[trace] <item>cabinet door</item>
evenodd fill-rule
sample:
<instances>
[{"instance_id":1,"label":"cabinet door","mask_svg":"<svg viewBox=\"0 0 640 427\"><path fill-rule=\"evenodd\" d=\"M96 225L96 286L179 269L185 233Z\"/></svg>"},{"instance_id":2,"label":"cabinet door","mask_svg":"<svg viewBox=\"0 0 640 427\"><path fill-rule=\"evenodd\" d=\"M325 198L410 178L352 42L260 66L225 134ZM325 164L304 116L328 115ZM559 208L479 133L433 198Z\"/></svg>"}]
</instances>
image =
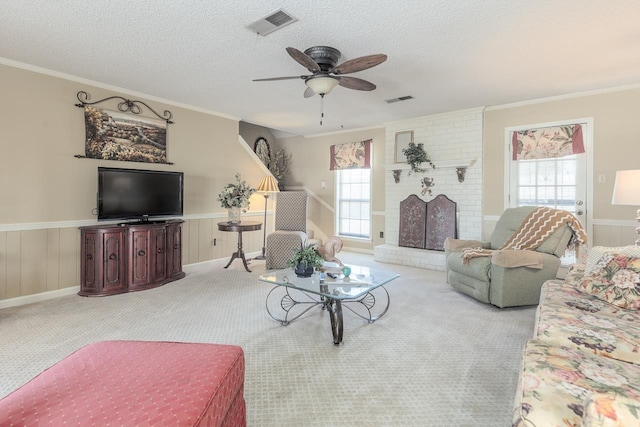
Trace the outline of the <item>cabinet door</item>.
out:
<instances>
[{"instance_id":1,"label":"cabinet door","mask_svg":"<svg viewBox=\"0 0 640 427\"><path fill-rule=\"evenodd\" d=\"M83 230L81 236L81 242L82 246L81 251L81 292L93 293L101 288L98 278L100 261L96 252L98 247L96 239L97 237L97 231L87 232Z\"/></svg>"},{"instance_id":2,"label":"cabinet door","mask_svg":"<svg viewBox=\"0 0 640 427\"><path fill-rule=\"evenodd\" d=\"M167 227L167 277L171 277L182 272L182 251L181 244L182 240L181 235L181 224L172 224Z\"/></svg>"},{"instance_id":3,"label":"cabinet door","mask_svg":"<svg viewBox=\"0 0 640 427\"><path fill-rule=\"evenodd\" d=\"M153 230L152 234L153 240L153 245L152 264L151 266L154 278L154 282L162 281L167 277L166 246L166 240L167 234L166 229L163 227L158 229Z\"/></svg>"},{"instance_id":4,"label":"cabinet door","mask_svg":"<svg viewBox=\"0 0 640 427\"><path fill-rule=\"evenodd\" d=\"M109 231L102 233L102 255L103 267L102 272L103 276L102 287L104 291L118 290L126 286L125 273L125 259L126 251L124 245L125 240L123 231L117 230L115 231Z\"/></svg>"},{"instance_id":5,"label":"cabinet door","mask_svg":"<svg viewBox=\"0 0 640 427\"><path fill-rule=\"evenodd\" d=\"M152 239L152 230L148 229L137 229L131 228L129 235L130 271L130 286L143 286L152 283L151 265Z\"/></svg>"}]
</instances>

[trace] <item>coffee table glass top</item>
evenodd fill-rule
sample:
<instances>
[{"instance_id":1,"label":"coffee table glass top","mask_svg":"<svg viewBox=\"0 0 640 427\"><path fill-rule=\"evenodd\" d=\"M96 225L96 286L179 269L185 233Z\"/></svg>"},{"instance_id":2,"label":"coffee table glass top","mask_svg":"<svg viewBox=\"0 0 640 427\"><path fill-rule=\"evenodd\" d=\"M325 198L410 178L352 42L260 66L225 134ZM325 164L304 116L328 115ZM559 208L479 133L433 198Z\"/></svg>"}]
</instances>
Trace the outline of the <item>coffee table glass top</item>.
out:
<instances>
[{"instance_id":1,"label":"coffee table glass top","mask_svg":"<svg viewBox=\"0 0 640 427\"><path fill-rule=\"evenodd\" d=\"M264 274L259 277L259 281L270 283L276 285L288 287L338 300L356 299L377 288L399 277L397 273L373 269L367 267L351 265L351 274L347 278L341 273L337 273L338 269L329 269L324 274L324 283L320 282L320 272L316 272L310 277L306 278L298 277L292 268L275 271ZM329 273L334 274L336 278L329 276Z\"/></svg>"}]
</instances>

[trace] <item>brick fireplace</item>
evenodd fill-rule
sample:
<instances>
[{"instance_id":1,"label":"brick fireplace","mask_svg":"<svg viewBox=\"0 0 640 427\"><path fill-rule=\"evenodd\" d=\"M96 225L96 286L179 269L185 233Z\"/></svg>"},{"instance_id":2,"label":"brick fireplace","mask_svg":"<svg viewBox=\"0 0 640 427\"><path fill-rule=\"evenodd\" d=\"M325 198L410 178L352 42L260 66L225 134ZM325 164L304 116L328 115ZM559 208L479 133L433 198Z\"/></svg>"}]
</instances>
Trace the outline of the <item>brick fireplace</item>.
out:
<instances>
[{"instance_id":1,"label":"brick fireplace","mask_svg":"<svg viewBox=\"0 0 640 427\"><path fill-rule=\"evenodd\" d=\"M374 259L381 262L406 265L438 270L444 270L444 255L442 251L399 246L400 214L400 202L414 193L427 203L438 195L443 194L457 203L458 217L458 236L462 239L482 239L482 136L483 108L472 109L416 118L387 124L386 129L385 170L385 244L374 247ZM436 166L435 170L430 168L424 173L410 175L407 163L395 163L395 133L414 130L414 142L418 143L422 142L428 155ZM424 177L430 178L432 185L426 193L422 194ZM461 168L464 168L464 180L460 182Z\"/></svg>"}]
</instances>

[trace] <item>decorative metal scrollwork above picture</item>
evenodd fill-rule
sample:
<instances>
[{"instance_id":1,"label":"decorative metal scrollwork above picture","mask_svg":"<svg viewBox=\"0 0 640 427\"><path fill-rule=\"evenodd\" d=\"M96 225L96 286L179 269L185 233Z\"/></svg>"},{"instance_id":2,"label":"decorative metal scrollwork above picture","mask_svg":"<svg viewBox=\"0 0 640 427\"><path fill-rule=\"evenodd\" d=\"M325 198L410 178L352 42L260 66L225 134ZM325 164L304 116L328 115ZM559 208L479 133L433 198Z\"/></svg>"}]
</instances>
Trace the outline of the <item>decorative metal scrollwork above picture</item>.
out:
<instances>
[{"instance_id":1,"label":"decorative metal scrollwork above picture","mask_svg":"<svg viewBox=\"0 0 640 427\"><path fill-rule=\"evenodd\" d=\"M152 163L172 164L166 160L166 133L167 125L173 123L171 111L165 110L162 116L143 101L131 100L118 96L112 96L93 102L89 102L89 93L80 90L77 94L78 102L76 106L85 110L85 155L78 155L74 157ZM93 105L118 99L117 111L98 108ZM152 118L140 116L146 108L158 118Z\"/></svg>"}]
</instances>

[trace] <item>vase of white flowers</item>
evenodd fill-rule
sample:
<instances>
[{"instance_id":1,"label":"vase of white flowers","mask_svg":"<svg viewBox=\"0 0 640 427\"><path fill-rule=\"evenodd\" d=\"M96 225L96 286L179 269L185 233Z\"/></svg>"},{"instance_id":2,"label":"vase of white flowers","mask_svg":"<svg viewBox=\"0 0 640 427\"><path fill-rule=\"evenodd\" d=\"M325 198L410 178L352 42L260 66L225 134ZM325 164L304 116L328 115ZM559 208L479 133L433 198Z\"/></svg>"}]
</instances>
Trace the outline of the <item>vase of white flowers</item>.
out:
<instances>
[{"instance_id":1,"label":"vase of white flowers","mask_svg":"<svg viewBox=\"0 0 640 427\"><path fill-rule=\"evenodd\" d=\"M249 201L250 197L256 190L248 185L245 181L241 179L241 175L238 173L235 175L236 183L227 184L218 196L218 200L220 201L222 207L228 209L230 223L239 223L241 212L245 212L250 203Z\"/></svg>"},{"instance_id":2,"label":"vase of white flowers","mask_svg":"<svg viewBox=\"0 0 640 427\"><path fill-rule=\"evenodd\" d=\"M228 222L231 223L240 223L241 221L241 217L242 209L237 207L233 207L228 209Z\"/></svg>"}]
</instances>

